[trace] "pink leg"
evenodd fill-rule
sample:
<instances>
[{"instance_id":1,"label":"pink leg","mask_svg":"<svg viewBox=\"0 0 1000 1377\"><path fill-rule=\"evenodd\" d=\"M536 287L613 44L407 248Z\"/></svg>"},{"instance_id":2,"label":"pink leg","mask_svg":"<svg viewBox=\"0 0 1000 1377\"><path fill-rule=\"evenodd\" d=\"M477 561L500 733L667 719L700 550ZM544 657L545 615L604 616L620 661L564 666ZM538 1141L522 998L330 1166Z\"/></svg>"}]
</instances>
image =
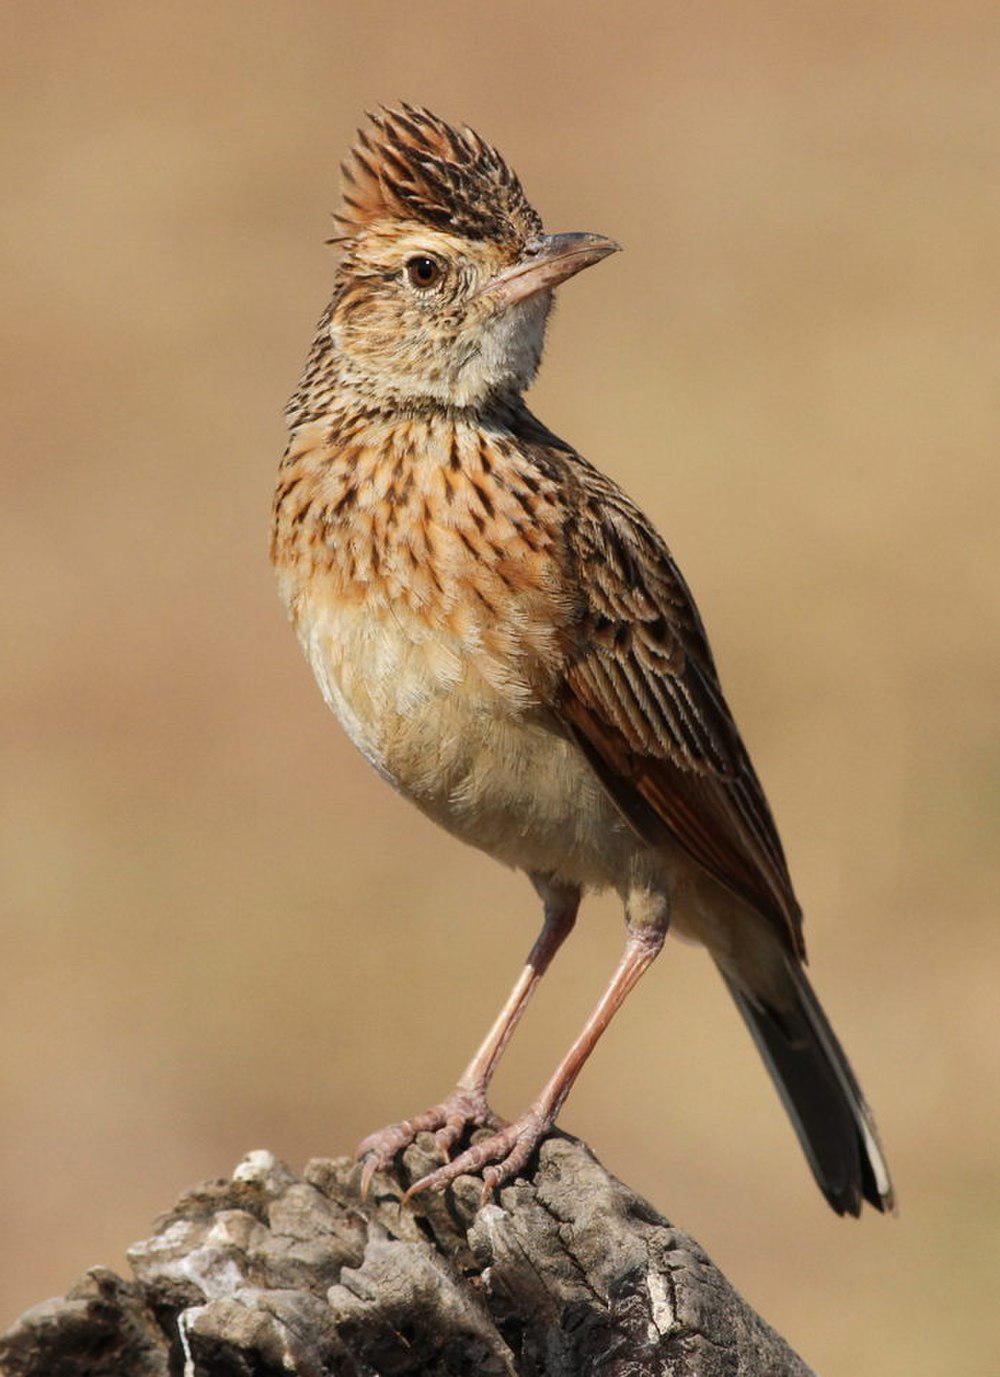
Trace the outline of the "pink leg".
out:
<instances>
[{"instance_id":1,"label":"pink leg","mask_svg":"<svg viewBox=\"0 0 1000 1377\"><path fill-rule=\"evenodd\" d=\"M531 950L521 974L488 1034L459 1079L458 1088L480 1094L488 1087L502 1055L539 982L574 925L579 904L579 891L561 887L557 889L549 884L535 880L545 899L545 916L542 930Z\"/></svg>"},{"instance_id":2,"label":"pink leg","mask_svg":"<svg viewBox=\"0 0 1000 1377\"><path fill-rule=\"evenodd\" d=\"M470 1125L496 1127L502 1122L491 1111L486 1100L487 1089L501 1057L538 984L574 924L580 900L579 890L538 877L531 877L546 905L542 930L511 993L486 1036L459 1079L455 1088L441 1103L412 1118L380 1130L366 1137L357 1149L357 1156L366 1158L361 1179L362 1199L366 1196L375 1172L389 1165L395 1155L421 1132L434 1132L438 1145L447 1153Z\"/></svg>"},{"instance_id":3,"label":"pink leg","mask_svg":"<svg viewBox=\"0 0 1000 1377\"><path fill-rule=\"evenodd\" d=\"M518 1173L528 1161L539 1142L552 1125L590 1053L631 990L659 952L665 937L665 930L642 928L630 930L623 955L605 991L581 1032L529 1110L512 1123L501 1128L491 1137L475 1144L450 1162L413 1184L407 1193L408 1198L420 1191L442 1187L460 1175L473 1174L482 1170L484 1202L498 1185Z\"/></svg>"}]
</instances>

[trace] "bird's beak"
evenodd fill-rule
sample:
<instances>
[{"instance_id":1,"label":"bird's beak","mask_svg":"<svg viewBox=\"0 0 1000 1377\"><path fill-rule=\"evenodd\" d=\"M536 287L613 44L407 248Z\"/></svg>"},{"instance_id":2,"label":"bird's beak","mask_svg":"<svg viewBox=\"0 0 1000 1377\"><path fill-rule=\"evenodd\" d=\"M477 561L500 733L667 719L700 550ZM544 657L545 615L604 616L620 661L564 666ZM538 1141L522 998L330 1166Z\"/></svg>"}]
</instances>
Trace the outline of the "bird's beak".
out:
<instances>
[{"instance_id":1,"label":"bird's beak","mask_svg":"<svg viewBox=\"0 0 1000 1377\"><path fill-rule=\"evenodd\" d=\"M541 236L528 245L517 262L494 277L476 295L488 297L502 310L545 290L549 290L581 271L620 249L620 245L609 238L592 233L571 232Z\"/></svg>"}]
</instances>

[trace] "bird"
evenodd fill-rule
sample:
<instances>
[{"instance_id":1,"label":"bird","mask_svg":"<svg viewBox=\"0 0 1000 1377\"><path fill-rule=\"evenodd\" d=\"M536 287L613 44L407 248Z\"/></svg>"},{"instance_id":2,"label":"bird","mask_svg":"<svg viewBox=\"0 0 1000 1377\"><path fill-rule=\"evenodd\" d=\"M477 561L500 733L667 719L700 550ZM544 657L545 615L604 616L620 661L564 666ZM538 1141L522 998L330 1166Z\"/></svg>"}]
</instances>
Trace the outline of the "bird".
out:
<instances>
[{"instance_id":1,"label":"bird","mask_svg":"<svg viewBox=\"0 0 1000 1377\"><path fill-rule=\"evenodd\" d=\"M527 875L542 903L542 927L510 995L452 1090L436 1105L371 1134L358 1147L362 1193L420 1133L432 1133L445 1159L406 1192L441 1190L462 1174L479 1177L483 1200L525 1171L602 1033L673 931L706 947L764 1060L820 1189L837 1214L893 1210L891 1177L862 1090L806 976L802 916L772 812L731 713L697 605L663 538L619 485L546 427L523 399L538 370L556 287L619 250L615 240L591 232L548 233L509 162L478 132L402 102L369 114L343 167L334 288L286 415L289 433L274 492L271 548L280 594L324 699L361 753L390 785L453 836ZM488 1105L490 1079L539 982L572 929L584 893L615 890L626 919L622 955L584 1027L526 1111L507 1122Z\"/></svg>"}]
</instances>

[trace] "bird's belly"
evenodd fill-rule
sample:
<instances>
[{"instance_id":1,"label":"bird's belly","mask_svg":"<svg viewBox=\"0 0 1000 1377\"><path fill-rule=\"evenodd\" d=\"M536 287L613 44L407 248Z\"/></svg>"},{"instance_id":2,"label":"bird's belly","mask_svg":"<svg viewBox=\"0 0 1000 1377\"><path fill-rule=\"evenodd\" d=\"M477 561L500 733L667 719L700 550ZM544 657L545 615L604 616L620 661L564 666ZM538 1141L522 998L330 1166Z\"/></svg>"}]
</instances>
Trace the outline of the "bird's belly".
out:
<instances>
[{"instance_id":1,"label":"bird's belly","mask_svg":"<svg viewBox=\"0 0 1000 1377\"><path fill-rule=\"evenodd\" d=\"M508 864L525 870L550 872L586 886L620 885L636 845L579 749L523 685L499 686L481 673L463 645L438 629L432 631L396 608L359 603L299 608L298 631L321 691L355 745L384 778L447 830Z\"/></svg>"}]
</instances>

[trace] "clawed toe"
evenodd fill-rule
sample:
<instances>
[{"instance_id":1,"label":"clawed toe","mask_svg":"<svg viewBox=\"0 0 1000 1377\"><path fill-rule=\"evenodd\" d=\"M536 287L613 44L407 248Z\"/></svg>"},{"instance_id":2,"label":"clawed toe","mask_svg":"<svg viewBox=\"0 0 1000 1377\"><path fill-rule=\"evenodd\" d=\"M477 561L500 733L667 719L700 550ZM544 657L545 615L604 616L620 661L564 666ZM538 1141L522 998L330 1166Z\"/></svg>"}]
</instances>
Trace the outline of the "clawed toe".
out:
<instances>
[{"instance_id":1,"label":"clawed toe","mask_svg":"<svg viewBox=\"0 0 1000 1377\"><path fill-rule=\"evenodd\" d=\"M490 1136L479 1141L455 1158L411 1184L403 1198L405 1204L418 1194L430 1190L441 1190L460 1176L481 1174L482 1184L481 1202L485 1204L497 1188L520 1173L528 1162L550 1125L549 1121L538 1113L530 1112Z\"/></svg>"},{"instance_id":2,"label":"clawed toe","mask_svg":"<svg viewBox=\"0 0 1000 1377\"><path fill-rule=\"evenodd\" d=\"M408 1120L404 1120L372 1133L358 1145L356 1156L363 1164L359 1187L361 1198L366 1199L376 1172L389 1168L397 1154L410 1145L421 1132L434 1132L436 1143L446 1158L469 1127L497 1127L501 1122L488 1106L482 1092L457 1089L441 1103Z\"/></svg>"},{"instance_id":3,"label":"clawed toe","mask_svg":"<svg viewBox=\"0 0 1000 1377\"><path fill-rule=\"evenodd\" d=\"M391 1164L396 1154L411 1143L421 1129L416 1126L418 1120L405 1120L377 1131L367 1137L359 1144L355 1154L357 1159L363 1161L359 1189L362 1200L367 1199L374 1175Z\"/></svg>"}]
</instances>

